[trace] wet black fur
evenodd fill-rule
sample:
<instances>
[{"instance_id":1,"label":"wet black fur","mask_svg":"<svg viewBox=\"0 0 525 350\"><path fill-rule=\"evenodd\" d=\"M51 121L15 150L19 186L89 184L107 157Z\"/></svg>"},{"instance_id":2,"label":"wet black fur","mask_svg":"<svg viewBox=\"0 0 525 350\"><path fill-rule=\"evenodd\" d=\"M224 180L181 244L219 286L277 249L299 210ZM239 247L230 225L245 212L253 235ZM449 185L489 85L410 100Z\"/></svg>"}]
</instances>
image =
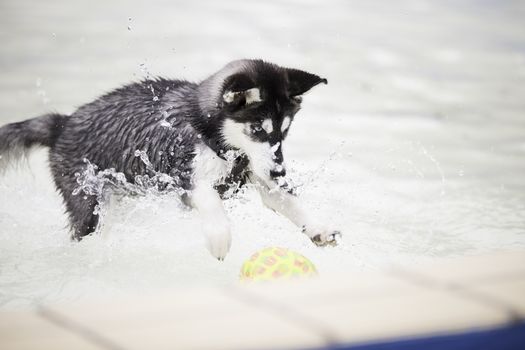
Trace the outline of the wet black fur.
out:
<instances>
[{"instance_id":1,"label":"wet black fur","mask_svg":"<svg viewBox=\"0 0 525 350\"><path fill-rule=\"evenodd\" d=\"M157 173L169 174L177 188L187 191L192 189L192 164L196 145L204 143L222 157L230 147L224 143L220 132L223 121L227 118L234 118L240 121L257 121L262 116L272 115L281 117L291 109L298 110L298 100L294 98L324 80L315 75L292 69L287 69L258 60L234 61L217 73L199 84L181 80L171 80L160 78L130 84L115 90L79 108L71 115L49 114L36 118L0 127L0 168L9 161L22 155L32 146L49 146L49 160L54 181L64 200L73 230L73 237L79 239L95 230L99 219L94 210L100 199L100 193L78 193L79 178L89 163L101 170L111 169L124 174L128 183L135 183L138 176L153 176ZM263 102L248 106L241 97L230 103L225 103L222 97L225 91L242 91L253 87L261 87ZM233 183L243 182L249 161L245 156L241 156L224 184L217 187L223 193ZM134 153L138 150L145 152L153 168L148 168L141 158Z\"/></svg>"}]
</instances>

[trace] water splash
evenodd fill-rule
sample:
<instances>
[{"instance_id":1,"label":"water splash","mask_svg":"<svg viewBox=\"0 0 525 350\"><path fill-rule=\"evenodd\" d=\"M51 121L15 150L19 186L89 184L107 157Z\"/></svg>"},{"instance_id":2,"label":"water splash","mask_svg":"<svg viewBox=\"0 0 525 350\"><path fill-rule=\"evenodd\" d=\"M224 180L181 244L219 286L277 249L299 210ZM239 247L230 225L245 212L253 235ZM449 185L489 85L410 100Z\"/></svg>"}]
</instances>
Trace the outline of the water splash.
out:
<instances>
[{"instance_id":1,"label":"water splash","mask_svg":"<svg viewBox=\"0 0 525 350\"><path fill-rule=\"evenodd\" d=\"M419 144L422 154L428 158L435 166L440 176L442 185L441 188L440 195L443 196L445 195L445 188L446 182L444 173L440 164L432 154L421 144Z\"/></svg>"},{"instance_id":2,"label":"water splash","mask_svg":"<svg viewBox=\"0 0 525 350\"><path fill-rule=\"evenodd\" d=\"M132 182L128 181L124 173L116 171L114 168L100 170L96 164L91 163L88 159L84 159L85 169L81 172L75 173L76 181L78 185L71 194L75 195L96 196L98 202L103 203L107 202L107 197L113 194L122 195L142 195L151 194L158 196L168 193L175 193L180 197L188 192L182 188L178 179L160 171L156 171L150 161L145 151L136 150L134 154L146 166L147 174L137 175L134 177ZM98 206L93 213L97 214L101 211Z\"/></svg>"},{"instance_id":3,"label":"water splash","mask_svg":"<svg viewBox=\"0 0 525 350\"><path fill-rule=\"evenodd\" d=\"M302 183L295 182L291 179L287 179L293 186L296 194L299 195L302 193L315 182L319 180L324 173L328 168L328 164L339 158L343 156L342 149L346 146L346 142L342 141L334 150L330 152L329 156L322 161L315 169L305 174L306 178Z\"/></svg>"}]
</instances>

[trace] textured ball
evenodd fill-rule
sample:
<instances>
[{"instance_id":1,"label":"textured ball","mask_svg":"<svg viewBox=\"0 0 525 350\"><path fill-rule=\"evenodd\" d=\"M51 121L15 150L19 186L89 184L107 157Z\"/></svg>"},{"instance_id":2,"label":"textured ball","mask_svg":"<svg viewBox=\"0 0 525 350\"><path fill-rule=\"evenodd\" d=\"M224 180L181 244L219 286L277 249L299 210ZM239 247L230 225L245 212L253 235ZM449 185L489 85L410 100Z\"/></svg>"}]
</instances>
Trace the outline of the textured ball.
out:
<instances>
[{"instance_id":1,"label":"textured ball","mask_svg":"<svg viewBox=\"0 0 525 350\"><path fill-rule=\"evenodd\" d=\"M241 281L262 281L277 280L317 276L317 271L312 262L302 255L284 248L274 247L270 247L262 250L252 255L242 266L240 276Z\"/></svg>"}]
</instances>

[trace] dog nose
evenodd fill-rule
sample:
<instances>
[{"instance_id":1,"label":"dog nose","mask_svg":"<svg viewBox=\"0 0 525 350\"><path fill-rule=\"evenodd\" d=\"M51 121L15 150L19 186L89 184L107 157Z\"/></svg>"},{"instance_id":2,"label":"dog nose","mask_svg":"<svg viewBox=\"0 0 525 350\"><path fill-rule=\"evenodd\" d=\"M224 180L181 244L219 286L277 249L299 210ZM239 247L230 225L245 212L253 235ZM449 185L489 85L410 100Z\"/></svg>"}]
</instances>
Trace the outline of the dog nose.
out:
<instances>
[{"instance_id":1,"label":"dog nose","mask_svg":"<svg viewBox=\"0 0 525 350\"><path fill-rule=\"evenodd\" d=\"M277 168L273 170L270 170L270 177L275 178L282 177L286 176L286 171L282 166Z\"/></svg>"}]
</instances>

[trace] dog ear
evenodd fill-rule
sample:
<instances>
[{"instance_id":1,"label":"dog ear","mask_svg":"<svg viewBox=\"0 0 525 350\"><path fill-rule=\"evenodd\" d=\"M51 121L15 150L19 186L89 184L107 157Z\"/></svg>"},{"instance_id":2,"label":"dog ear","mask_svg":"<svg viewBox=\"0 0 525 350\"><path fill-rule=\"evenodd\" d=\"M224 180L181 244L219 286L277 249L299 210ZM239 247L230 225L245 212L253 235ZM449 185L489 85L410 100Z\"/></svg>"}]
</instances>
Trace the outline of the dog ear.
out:
<instances>
[{"instance_id":1,"label":"dog ear","mask_svg":"<svg viewBox=\"0 0 525 350\"><path fill-rule=\"evenodd\" d=\"M239 73L240 74L235 74L227 78L224 83L223 88L222 99L224 104L230 107L242 107L248 104L261 101L260 91L259 88L255 87L255 84L249 76L245 74Z\"/></svg>"},{"instance_id":2,"label":"dog ear","mask_svg":"<svg viewBox=\"0 0 525 350\"><path fill-rule=\"evenodd\" d=\"M327 79L322 78L314 74L309 73L301 70L293 69L286 69L288 75L289 85L289 96L296 96L301 95L308 91L315 86L321 83L327 84Z\"/></svg>"}]
</instances>

